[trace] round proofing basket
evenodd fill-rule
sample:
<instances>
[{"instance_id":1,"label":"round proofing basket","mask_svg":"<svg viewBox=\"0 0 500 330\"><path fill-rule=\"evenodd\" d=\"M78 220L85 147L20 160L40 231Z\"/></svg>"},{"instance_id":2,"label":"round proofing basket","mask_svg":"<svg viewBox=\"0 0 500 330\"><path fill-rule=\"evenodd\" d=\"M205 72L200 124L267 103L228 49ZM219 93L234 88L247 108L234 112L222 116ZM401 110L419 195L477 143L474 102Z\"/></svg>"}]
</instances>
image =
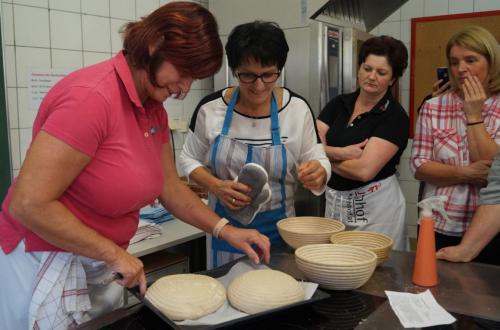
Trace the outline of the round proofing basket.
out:
<instances>
[{"instance_id":1,"label":"round proofing basket","mask_svg":"<svg viewBox=\"0 0 500 330\"><path fill-rule=\"evenodd\" d=\"M387 258L392 248L393 242L392 238L384 234L375 232L365 231L343 231L345 232L334 233L330 238L331 243L336 244L340 244L351 245L365 248L369 250L374 252L377 256L377 266L384 262Z\"/></svg>"},{"instance_id":2,"label":"round proofing basket","mask_svg":"<svg viewBox=\"0 0 500 330\"><path fill-rule=\"evenodd\" d=\"M278 230L283 240L293 248L296 249L302 246L312 244L329 243L329 240L332 235L345 229L345 225L340 221L328 218L303 216L304 217L293 217L280 220L277 224Z\"/></svg>"},{"instance_id":3,"label":"round proofing basket","mask_svg":"<svg viewBox=\"0 0 500 330\"><path fill-rule=\"evenodd\" d=\"M350 245L334 244L314 244L305 246L298 248L295 252L295 258L297 266L306 276L310 280L317 283L323 288L333 290L349 290L358 288L366 283L375 270L377 257L375 253L364 248Z\"/></svg>"}]
</instances>

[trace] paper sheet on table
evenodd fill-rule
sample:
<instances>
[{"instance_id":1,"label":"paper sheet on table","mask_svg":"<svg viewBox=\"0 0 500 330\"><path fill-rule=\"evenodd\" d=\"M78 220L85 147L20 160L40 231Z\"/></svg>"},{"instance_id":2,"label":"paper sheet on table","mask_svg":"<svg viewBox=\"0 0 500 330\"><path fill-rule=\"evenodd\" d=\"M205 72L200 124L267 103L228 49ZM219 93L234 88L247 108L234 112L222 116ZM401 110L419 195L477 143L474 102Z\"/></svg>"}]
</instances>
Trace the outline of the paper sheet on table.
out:
<instances>
[{"instance_id":1,"label":"paper sheet on table","mask_svg":"<svg viewBox=\"0 0 500 330\"><path fill-rule=\"evenodd\" d=\"M429 290L417 294L389 291L385 291L391 306L401 323L406 328L419 328L453 323L456 319L443 308L439 305Z\"/></svg>"},{"instance_id":2,"label":"paper sheet on table","mask_svg":"<svg viewBox=\"0 0 500 330\"><path fill-rule=\"evenodd\" d=\"M180 322L174 322L179 325L213 325L229 321L235 319L247 316L249 315L233 308L227 300L216 312L195 320L187 320ZM243 273L257 269L271 269L264 265L256 265L248 261L241 261L234 265L227 274L221 277L217 278L224 286L226 289L234 278ZM305 290L305 300L310 299L314 294L319 284L308 282L299 282Z\"/></svg>"}]
</instances>

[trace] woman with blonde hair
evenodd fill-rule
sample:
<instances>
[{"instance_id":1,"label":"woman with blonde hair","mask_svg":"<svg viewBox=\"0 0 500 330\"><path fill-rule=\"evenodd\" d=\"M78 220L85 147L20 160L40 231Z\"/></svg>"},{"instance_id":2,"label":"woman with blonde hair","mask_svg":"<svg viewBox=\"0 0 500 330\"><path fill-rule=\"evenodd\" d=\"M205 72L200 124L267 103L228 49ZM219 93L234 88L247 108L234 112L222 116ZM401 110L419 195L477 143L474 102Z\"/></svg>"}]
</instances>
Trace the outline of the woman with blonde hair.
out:
<instances>
[{"instance_id":1,"label":"woman with blonde hair","mask_svg":"<svg viewBox=\"0 0 500 330\"><path fill-rule=\"evenodd\" d=\"M477 26L469 26L453 35L448 42L446 49L451 82L450 92L431 99L423 105L417 121L410 162L410 166L416 178L426 183L422 198L439 195L445 195L449 197L445 207L449 220L435 214L436 249L460 243L461 238L469 226L478 205L478 190L486 185L488 172L493 159L497 153L500 140L500 77L499 70L500 60L498 46L494 36L484 28Z\"/></svg>"}]
</instances>

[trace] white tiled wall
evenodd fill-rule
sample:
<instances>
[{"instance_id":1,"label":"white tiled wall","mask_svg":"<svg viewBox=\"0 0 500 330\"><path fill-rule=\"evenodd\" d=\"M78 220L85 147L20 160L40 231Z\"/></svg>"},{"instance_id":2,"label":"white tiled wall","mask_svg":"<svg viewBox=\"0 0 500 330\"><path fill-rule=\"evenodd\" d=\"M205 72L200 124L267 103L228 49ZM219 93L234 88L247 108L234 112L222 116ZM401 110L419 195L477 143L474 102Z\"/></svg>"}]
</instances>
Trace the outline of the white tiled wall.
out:
<instances>
[{"instance_id":1,"label":"white tiled wall","mask_svg":"<svg viewBox=\"0 0 500 330\"><path fill-rule=\"evenodd\" d=\"M383 34L392 36L401 40L407 45L410 54L411 24L411 19L419 17L476 12L495 10L500 10L500 0L410 0L370 32L378 36ZM416 237L417 209L416 203L418 192L418 182L414 179L409 170L409 158L412 141L410 140L407 149L403 155L398 172L401 187L407 202L407 218L408 230L411 237ZM409 65L400 82L400 87L401 103L405 109L409 109L409 80L410 74Z\"/></svg>"},{"instance_id":2,"label":"white tiled wall","mask_svg":"<svg viewBox=\"0 0 500 330\"><path fill-rule=\"evenodd\" d=\"M13 174L17 174L31 138L31 129L33 120L36 114L28 109L26 77L30 67L55 67L76 69L109 58L121 48L121 40L118 30L126 22L137 19L170 0L1 0L3 51L7 89L7 102L9 119ZM474 12L500 9L500 0L410 0L370 32L375 35L386 34L402 40L410 50L411 18L417 17ZM189 122L191 115L198 101L213 90L213 79L193 82L192 90L184 101L168 100L166 106L170 119L181 119ZM409 233L412 237L416 237L416 223L417 219L416 206L418 183L411 174L408 166L410 142L403 156L399 170L399 179L407 201L407 217ZM409 103L409 70L407 70L400 82L402 104L407 110ZM185 133L174 132L174 141L177 154L182 147ZM208 7L208 0L197 1Z\"/></svg>"},{"instance_id":3,"label":"white tiled wall","mask_svg":"<svg viewBox=\"0 0 500 330\"><path fill-rule=\"evenodd\" d=\"M122 48L122 40L118 31L125 23L138 19L171 0L0 0L4 65L9 123L13 176L17 175L31 140L31 129L36 113L29 108L27 85L27 76L31 68L53 68L76 69L108 59ZM213 91L213 78L193 83L192 90L184 101L167 101L166 106L169 117L189 121L194 108L200 99ZM184 143L183 133L174 133L174 140L177 154ZM208 7L208 0L198 0L198 2Z\"/></svg>"}]
</instances>

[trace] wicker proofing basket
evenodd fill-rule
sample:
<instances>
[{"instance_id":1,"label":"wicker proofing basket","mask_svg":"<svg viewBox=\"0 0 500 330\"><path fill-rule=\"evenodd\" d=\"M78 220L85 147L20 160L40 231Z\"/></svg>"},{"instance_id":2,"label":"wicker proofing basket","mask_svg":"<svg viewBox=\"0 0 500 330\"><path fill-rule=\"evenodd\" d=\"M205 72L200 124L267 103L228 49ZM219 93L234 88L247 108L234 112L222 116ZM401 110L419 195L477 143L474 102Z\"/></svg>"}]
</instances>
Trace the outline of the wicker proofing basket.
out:
<instances>
[{"instance_id":1,"label":"wicker proofing basket","mask_svg":"<svg viewBox=\"0 0 500 330\"><path fill-rule=\"evenodd\" d=\"M306 276L310 280L317 283L323 288L333 290L350 290L358 288L365 284L371 276L375 270L377 257L375 253L364 248L349 245L335 244L314 244L305 246L298 248L295 252L295 259L298 267Z\"/></svg>"},{"instance_id":2,"label":"wicker proofing basket","mask_svg":"<svg viewBox=\"0 0 500 330\"><path fill-rule=\"evenodd\" d=\"M329 218L304 216L302 217L293 217L280 220L277 224L278 229L281 236L285 242L295 249L305 245L313 244L330 243L329 239L333 234L345 230L345 225L339 221Z\"/></svg>"},{"instance_id":3,"label":"wicker proofing basket","mask_svg":"<svg viewBox=\"0 0 500 330\"><path fill-rule=\"evenodd\" d=\"M345 231L339 233L333 234L330 239L331 243L338 244L352 245L362 247L374 252L377 256L377 266L384 262L387 258L392 248L393 242L392 238L384 234L375 232L365 231Z\"/></svg>"}]
</instances>

